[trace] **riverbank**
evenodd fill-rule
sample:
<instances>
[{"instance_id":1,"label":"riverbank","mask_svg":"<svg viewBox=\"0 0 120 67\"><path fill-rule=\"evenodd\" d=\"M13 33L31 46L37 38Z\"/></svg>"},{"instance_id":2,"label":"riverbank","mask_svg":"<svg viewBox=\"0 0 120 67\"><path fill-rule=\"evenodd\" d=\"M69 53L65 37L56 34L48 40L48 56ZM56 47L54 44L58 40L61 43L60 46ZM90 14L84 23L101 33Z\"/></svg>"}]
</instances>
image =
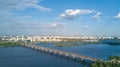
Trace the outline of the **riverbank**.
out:
<instances>
[{"instance_id":1,"label":"riverbank","mask_svg":"<svg viewBox=\"0 0 120 67\"><path fill-rule=\"evenodd\" d=\"M94 63L91 64L91 67L120 67L120 56L110 56L109 58L109 62L98 61Z\"/></svg>"},{"instance_id":2,"label":"riverbank","mask_svg":"<svg viewBox=\"0 0 120 67\"><path fill-rule=\"evenodd\" d=\"M9 47L20 46L22 44L18 42L0 42L0 47Z\"/></svg>"}]
</instances>

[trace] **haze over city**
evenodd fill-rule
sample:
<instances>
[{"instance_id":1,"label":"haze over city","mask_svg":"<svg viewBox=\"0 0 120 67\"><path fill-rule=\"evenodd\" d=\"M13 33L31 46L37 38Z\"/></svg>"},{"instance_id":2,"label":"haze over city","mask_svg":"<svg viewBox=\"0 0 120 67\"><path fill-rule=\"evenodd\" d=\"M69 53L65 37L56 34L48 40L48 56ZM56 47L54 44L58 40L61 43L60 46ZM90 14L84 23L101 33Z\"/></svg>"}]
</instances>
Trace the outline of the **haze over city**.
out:
<instances>
[{"instance_id":1,"label":"haze over city","mask_svg":"<svg viewBox=\"0 0 120 67\"><path fill-rule=\"evenodd\" d=\"M57 35L76 36L85 36L83 35L90 36L120 36L120 7L117 6L120 6L120 0L0 0L0 35Z\"/></svg>"}]
</instances>

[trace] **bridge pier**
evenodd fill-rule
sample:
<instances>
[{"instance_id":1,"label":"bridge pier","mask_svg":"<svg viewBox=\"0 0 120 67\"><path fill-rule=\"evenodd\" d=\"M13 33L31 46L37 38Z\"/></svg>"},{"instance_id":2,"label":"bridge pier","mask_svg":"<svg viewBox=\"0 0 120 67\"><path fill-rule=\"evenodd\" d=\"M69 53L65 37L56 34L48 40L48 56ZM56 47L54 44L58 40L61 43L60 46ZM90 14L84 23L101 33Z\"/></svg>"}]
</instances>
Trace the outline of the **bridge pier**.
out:
<instances>
[{"instance_id":1,"label":"bridge pier","mask_svg":"<svg viewBox=\"0 0 120 67\"><path fill-rule=\"evenodd\" d=\"M52 50L49 50L49 53L52 54Z\"/></svg>"},{"instance_id":2,"label":"bridge pier","mask_svg":"<svg viewBox=\"0 0 120 67\"><path fill-rule=\"evenodd\" d=\"M34 49L34 46L31 46L32 49Z\"/></svg>"},{"instance_id":3,"label":"bridge pier","mask_svg":"<svg viewBox=\"0 0 120 67\"><path fill-rule=\"evenodd\" d=\"M44 48L42 48L41 51L44 52Z\"/></svg>"},{"instance_id":4,"label":"bridge pier","mask_svg":"<svg viewBox=\"0 0 120 67\"><path fill-rule=\"evenodd\" d=\"M57 51L53 51L54 54L57 55Z\"/></svg>"},{"instance_id":5,"label":"bridge pier","mask_svg":"<svg viewBox=\"0 0 120 67\"><path fill-rule=\"evenodd\" d=\"M38 47L33 48L37 50L38 50Z\"/></svg>"},{"instance_id":6,"label":"bridge pier","mask_svg":"<svg viewBox=\"0 0 120 67\"><path fill-rule=\"evenodd\" d=\"M62 52L59 52L59 55L62 56Z\"/></svg>"},{"instance_id":7,"label":"bridge pier","mask_svg":"<svg viewBox=\"0 0 120 67\"><path fill-rule=\"evenodd\" d=\"M65 55L68 60L69 58L69 56L67 52Z\"/></svg>"},{"instance_id":8,"label":"bridge pier","mask_svg":"<svg viewBox=\"0 0 120 67\"><path fill-rule=\"evenodd\" d=\"M29 46L24 45L26 47L30 48L32 46L28 45Z\"/></svg>"},{"instance_id":9,"label":"bridge pier","mask_svg":"<svg viewBox=\"0 0 120 67\"><path fill-rule=\"evenodd\" d=\"M82 63L84 64L85 63L85 59L83 58L81 58Z\"/></svg>"},{"instance_id":10,"label":"bridge pier","mask_svg":"<svg viewBox=\"0 0 120 67\"><path fill-rule=\"evenodd\" d=\"M39 47L38 50L41 50L41 47Z\"/></svg>"},{"instance_id":11,"label":"bridge pier","mask_svg":"<svg viewBox=\"0 0 120 67\"><path fill-rule=\"evenodd\" d=\"M72 55L73 60L76 60L76 55Z\"/></svg>"},{"instance_id":12,"label":"bridge pier","mask_svg":"<svg viewBox=\"0 0 120 67\"><path fill-rule=\"evenodd\" d=\"M48 52L48 49L46 47L45 52Z\"/></svg>"},{"instance_id":13,"label":"bridge pier","mask_svg":"<svg viewBox=\"0 0 120 67\"><path fill-rule=\"evenodd\" d=\"M42 51L42 47L40 47L40 51Z\"/></svg>"}]
</instances>

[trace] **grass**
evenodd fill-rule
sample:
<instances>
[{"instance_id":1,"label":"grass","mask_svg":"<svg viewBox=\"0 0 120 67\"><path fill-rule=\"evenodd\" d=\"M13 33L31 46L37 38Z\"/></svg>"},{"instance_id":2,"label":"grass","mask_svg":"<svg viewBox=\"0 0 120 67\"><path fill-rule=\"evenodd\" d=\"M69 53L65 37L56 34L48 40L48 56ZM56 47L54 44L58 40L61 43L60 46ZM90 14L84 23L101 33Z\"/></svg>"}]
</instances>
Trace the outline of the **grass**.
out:
<instances>
[{"instance_id":1,"label":"grass","mask_svg":"<svg viewBox=\"0 0 120 67\"><path fill-rule=\"evenodd\" d=\"M97 61L94 63L92 63L90 67L120 67L120 56L110 56L109 58L109 62Z\"/></svg>"},{"instance_id":2,"label":"grass","mask_svg":"<svg viewBox=\"0 0 120 67\"><path fill-rule=\"evenodd\" d=\"M11 47L16 46L20 46L20 43L16 42L0 42L0 47Z\"/></svg>"},{"instance_id":3,"label":"grass","mask_svg":"<svg viewBox=\"0 0 120 67\"><path fill-rule=\"evenodd\" d=\"M112 60L113 59L120 60L120 57L118 56L110 56L109 59Z\"/></svg>"}]
</instances>

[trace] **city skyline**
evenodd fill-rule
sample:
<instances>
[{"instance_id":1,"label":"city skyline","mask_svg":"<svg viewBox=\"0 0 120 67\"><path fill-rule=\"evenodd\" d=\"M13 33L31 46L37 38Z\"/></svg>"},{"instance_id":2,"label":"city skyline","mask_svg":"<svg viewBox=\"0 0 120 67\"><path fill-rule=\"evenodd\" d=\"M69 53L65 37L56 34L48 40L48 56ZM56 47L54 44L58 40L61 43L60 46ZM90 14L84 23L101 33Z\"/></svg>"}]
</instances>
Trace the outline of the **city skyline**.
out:
<instances>
[{"instance_id":1,"label":"city skyline","mask_svg":"<svg viewBox=\"0 0 120 67\"><path fill-rule=\"evenodd\" d=\"M94 1L86 0L68 0L70 1L64 0L51 0L53 1L47 0L0 0L0 35L57 35L76 36L120 36L120 7L119 0L92 0Z\"/></svg>"}]
</instances>

